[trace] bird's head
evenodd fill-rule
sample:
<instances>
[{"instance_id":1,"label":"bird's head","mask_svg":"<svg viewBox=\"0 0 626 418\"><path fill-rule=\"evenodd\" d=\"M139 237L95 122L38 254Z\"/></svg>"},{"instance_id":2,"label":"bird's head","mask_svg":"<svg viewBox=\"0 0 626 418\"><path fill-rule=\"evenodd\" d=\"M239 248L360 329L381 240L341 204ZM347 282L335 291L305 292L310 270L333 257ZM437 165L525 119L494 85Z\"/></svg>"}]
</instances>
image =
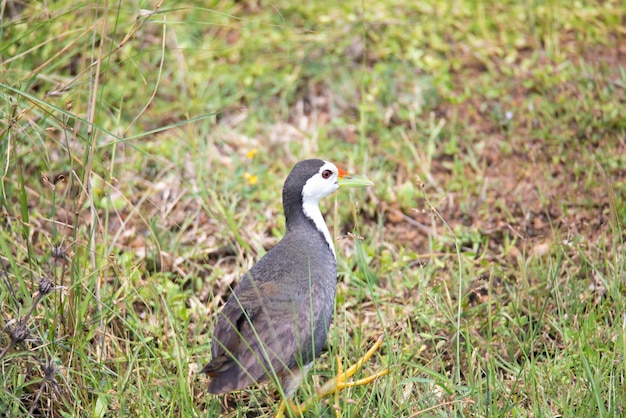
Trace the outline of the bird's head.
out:
<instances>
[{"instance_id":1,"label":"bird's head","mask_svg":"<svg viewBox=\"0 0 626 418\"><path fill-rule=\"evenodd\" d=\"M354 175L348 173L331 162L320 160L306 160L298 163L294 168L291 175L295 172L299 172L301 164L307 166L308 170L303 171L303 176L302 195L303 201L318 201L322 198L342 187L358 188L359 187L367 187L375 184L364 176ZM306 172L308 171L308 177Z\"/></svg>"},{"instance_id":2,"label":"bird's head","mask_svg":"<svg viewBox=\"0 0 626 418\"><path fill-rule=\"evenodd\" d=\"M289 225L289 219L296 221L302 214L314 220L319 230L326 228L322 225L323 220L318 208L319 200L342 187L366 187L374 184L370 180L362 176L352 175L339 168L333 163L319 159L310 159L298 162L293 168L286 180L283 189L283 203L285 215Z\"/></svg>"}]
</instances>

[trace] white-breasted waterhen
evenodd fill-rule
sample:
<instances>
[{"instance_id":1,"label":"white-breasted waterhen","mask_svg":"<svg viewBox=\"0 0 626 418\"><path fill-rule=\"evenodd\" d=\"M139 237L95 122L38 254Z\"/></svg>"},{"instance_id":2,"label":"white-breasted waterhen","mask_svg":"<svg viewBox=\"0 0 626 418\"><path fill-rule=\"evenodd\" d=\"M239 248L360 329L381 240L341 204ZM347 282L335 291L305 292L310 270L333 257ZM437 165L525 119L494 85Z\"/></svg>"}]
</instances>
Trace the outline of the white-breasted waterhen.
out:
<instances>
[{"instance_id":1,"label":"white-breasted waterhen","mask_svg":"<svg viewBox=\"0 0 626 418\"><path fill-rule=\"evenodd\" d=\"M337 279L336 259L333 241L319 208L319 200L342 187L366 187L374 184L363 176L349 175L334 164L320 159L309 159L297 163L287 177L282 191L284 212L286 220L286 233L280 242L265 254L239 281L218 317L212 339L212 361L200 371L212 377L207 390L211 393L217 394L245 388L253 384L271 380L278 384L285 399L289 399L324 346L333 314ZM382 342L380 338L362 359L344 373L339 365L339 375L321 389L319 396L323 397L344 388L367 383L384 374L387 370L358 381L345 381L371 357ZM284 400L278 410L278 416L282 416L286 405ZM302 411L307 407L303 404L292 408Z\"/></svg>"}]
</instances>

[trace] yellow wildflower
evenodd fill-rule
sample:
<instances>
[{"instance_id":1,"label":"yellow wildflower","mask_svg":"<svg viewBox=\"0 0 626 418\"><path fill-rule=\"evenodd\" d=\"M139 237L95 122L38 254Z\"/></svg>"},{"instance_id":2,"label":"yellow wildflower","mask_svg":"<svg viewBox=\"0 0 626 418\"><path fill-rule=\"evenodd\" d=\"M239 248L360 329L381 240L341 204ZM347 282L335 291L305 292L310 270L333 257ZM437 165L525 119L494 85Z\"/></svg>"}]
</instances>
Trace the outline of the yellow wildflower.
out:
<instances>
[{"instance_id":1,"label":"yellow wildflower","mask_svg":"<svg viewBox=\"0 0 626 418\"><path fill-rule=\"evenodd\" d=\"M254 148L249 151L248 151L246 155L248 159L253 159L256 154L258 153L258 149Z\"/></svg>"},{"instance_id":2,"label":"yellow wildflower","mask_svg":"<svg viewBox=\"0 0 626 418\"><path fill-rule=\"evenodd\" d=\"M256 175L254 175L248 172L245 172L244 174L244 178L248 181L249 185L255 185L258 181L258 176Z\"/></svg>"}]
</instances>

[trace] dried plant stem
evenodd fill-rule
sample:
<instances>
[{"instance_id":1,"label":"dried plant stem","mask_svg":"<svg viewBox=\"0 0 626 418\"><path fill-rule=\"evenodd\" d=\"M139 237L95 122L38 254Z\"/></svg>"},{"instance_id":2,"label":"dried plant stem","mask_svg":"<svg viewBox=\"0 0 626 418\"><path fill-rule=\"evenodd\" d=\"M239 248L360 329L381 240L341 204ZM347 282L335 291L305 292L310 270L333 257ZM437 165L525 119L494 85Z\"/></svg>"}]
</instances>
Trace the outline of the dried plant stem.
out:
<instances>
[{"instance_id":1,"label":"dried plant stem","mask_svg":"<svg viewBox=\"0 0 626 418\"><path fill-rule=\"evenodd\" d=\"M84 192L81 195L77 209L81 208L84 199L88 199L91 215L92 224L90 229L89 250L91 267L93 272L97 272L96 247L96 232L98 229L98 215L93 200L92 187L90 187L90 182L93 158L97 143L97 130L93 129L95 120L96 108L100 78L100 74L104 43L106 38L107 18L110 3L106 0L104 8L104 19L101 20L100 33L98 37L94 32L94 45L92 45L92 62L96 62L95 71L92 66L92 74L89 80L90 93L87 119L89 123L87 132L88 144L88 148L83 177ZM99 325L100 332L95 336L99 342L104 334L104 324L102 316L101 289L101 279L98 275L95 282L94 292L97 303L97 309L100 320ZM97 354L101 359L104 354L102 351L103 344L97 344ZM99 40L96 53L95 40L99 38ZM96 26L93 27L95 32Z\"/></svg>"}]
</instances>

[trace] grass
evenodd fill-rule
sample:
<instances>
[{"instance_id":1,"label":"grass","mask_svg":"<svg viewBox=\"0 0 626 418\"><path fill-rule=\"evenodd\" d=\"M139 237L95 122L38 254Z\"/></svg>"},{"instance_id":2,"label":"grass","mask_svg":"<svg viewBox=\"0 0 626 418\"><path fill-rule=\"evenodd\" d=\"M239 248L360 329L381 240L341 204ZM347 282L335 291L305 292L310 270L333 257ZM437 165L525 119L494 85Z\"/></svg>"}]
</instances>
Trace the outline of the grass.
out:
<instances>
[{"instance_id":1,"label":"grass","mask_svg":"<svg viewBox=\"0 0 626 418\"><path fill-rule=\"evenodd\" d=\"M459 2L300 3L221 2L205 7L170 1L148 3L2 2L0 28L0 223L1 388L0 409L7 416L271 416L279 402L275 389L263 387L218 397L206 394L207 378L196 373L208 361L214 316L241 275L280 238L285 227L279 205L281 184L295 161L317 155L372 178L375 189L335 195L322 204L337 243L339 277L336 310L327 349L296 396L305 400L337 371L336 354L347 364L361 356L379 335L385 334L385 345L357 378L388 366L392 372L372 385L342 391L339 401L340 416L622 416L625 410L626 262L624 257L626 102L626 11L619 1ZM333 400L316 403L308 416L334 416Z\"/></svg>"}]
</instances>

